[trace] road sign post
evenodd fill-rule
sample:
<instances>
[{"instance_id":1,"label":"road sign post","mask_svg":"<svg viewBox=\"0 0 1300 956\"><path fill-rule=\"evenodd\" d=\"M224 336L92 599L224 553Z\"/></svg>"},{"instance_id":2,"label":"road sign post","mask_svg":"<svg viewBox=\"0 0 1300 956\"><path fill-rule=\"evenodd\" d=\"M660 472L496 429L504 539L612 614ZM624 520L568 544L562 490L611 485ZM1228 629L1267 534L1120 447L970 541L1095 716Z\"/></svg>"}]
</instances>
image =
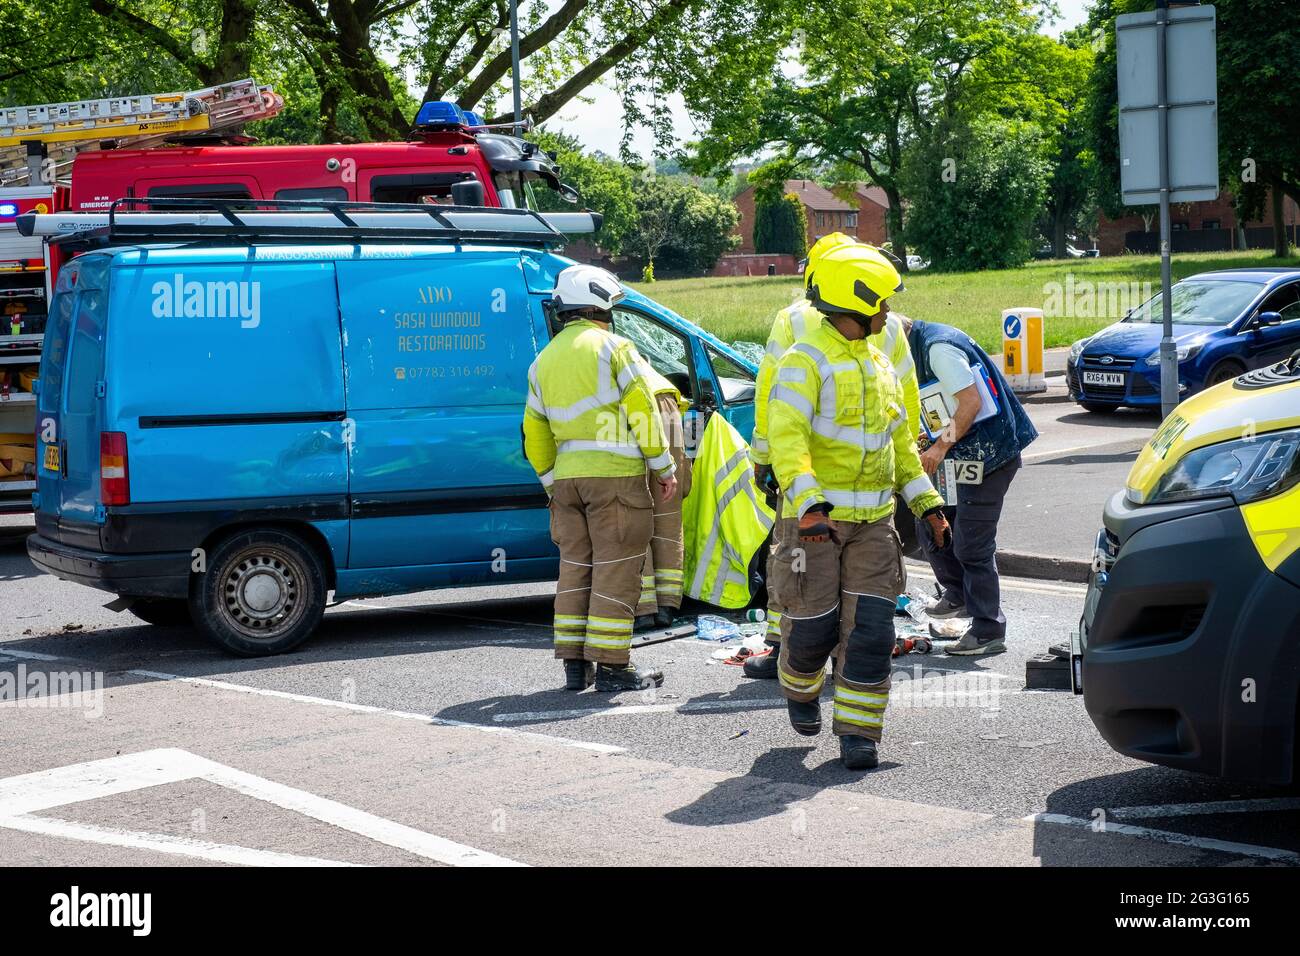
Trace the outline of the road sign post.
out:
<instances>
[{"instance_id":1,"label":"road sign post","mask_svg":"<svg viewBox=\"0 0 1300 956\"><path fill-rule=\"evenodd\" d=\"M1218 198L1217 83L1214 6L1170 4L1169 0L1157 0L1156 11L1116 17L1117 65L1120 121L1121 187L1125 205L1159 204L1163 334L1160 347L1162 413L1167 418L1179 400L1177 350L1172 331L1170 204L1176 202L1197 202Z\"/></svg>"}]
</instances>

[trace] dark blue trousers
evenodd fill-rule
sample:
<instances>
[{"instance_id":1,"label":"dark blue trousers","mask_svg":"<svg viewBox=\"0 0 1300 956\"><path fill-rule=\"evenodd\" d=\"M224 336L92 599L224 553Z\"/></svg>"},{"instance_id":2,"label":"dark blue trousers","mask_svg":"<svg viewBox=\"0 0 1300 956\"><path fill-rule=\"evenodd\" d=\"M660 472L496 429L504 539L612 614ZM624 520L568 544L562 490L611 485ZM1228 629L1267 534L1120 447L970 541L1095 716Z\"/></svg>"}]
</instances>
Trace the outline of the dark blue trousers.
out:
<instances>
[{"instance_id":1,"label":"dark blue trousers","mask_svg":"<svg viewBox=\"0 0 1300 956\"><path fill-rule=\"evenodd\" d=\"M981 485L959 484L957 488L958 506L944 508L944 512L953 529L952 546L942 552L934 547L928 524L918 518L917 533L926 556L947 598L954 603L963 603L972 618L971 630L978 638L1001 638L1005 636L1006 620L1000 608L1000 589L996 558L996 533L1005 498L1013 478L1022 465L1019 457L986 475Z\"/></svg>"}]
</instances>

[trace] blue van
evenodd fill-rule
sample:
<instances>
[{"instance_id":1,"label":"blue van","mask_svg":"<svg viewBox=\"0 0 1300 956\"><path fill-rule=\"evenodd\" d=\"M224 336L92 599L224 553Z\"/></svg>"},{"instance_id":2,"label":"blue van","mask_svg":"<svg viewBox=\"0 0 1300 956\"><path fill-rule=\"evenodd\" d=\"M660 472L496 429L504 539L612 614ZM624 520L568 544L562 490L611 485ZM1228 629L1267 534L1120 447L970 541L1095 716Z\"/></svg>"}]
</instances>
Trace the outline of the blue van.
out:
<instances>
[{"instance_id":1,"label":"blue van","mask_svg":"<svg viewBox=\"0 0 1300 956\"><path fill-rule=\"evenodd\" d=\"M34 563L55 575L117 594L136 616L150 623L192 623L227 650L249 656L288 651L315 630L332 590L336 600L454 586L553 580L559 567L548 529L547 498L521 451L527 368L549 337L547 298L558 272L571 263L540 242L358 242L253 238L246 241L113 245L85 252L62 267L51 306L38 388L37 527L27 546ZM648 361L682 389L700 415L719 411L747 437L753 426L754 364L723 342L640 294L631 291L616 313L616 331L635 342Z\"/></svg>"}]
</instances>

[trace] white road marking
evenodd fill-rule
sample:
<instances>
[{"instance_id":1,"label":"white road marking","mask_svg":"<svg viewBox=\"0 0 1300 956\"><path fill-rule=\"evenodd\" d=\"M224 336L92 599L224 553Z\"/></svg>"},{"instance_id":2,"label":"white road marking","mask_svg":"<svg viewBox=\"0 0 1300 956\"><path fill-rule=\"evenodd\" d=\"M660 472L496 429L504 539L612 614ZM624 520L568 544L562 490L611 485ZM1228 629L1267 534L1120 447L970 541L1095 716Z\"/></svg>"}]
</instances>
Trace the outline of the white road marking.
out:
<instances>
[{"instance_id":1,"label":"white road marking","mask_svg":"<svg viewBox=\"0 0 1300 956\"><path fill-rule=\"evenodd\" d=\"M1169 844L1291 863L1300 863L1300 853L1289 850L1233 842L1107 821L1102 832L1130 836ZM1094 820L1053 813L1037 813L1022 818L1025 823L1048 823L1092 830L1095 824Z\"/></svg>"},{"instance_id":2,"label":"white road marking","mask_svg":"<svg viewBox=\"0 0 1300 956\"><path fill-rule=\"evenodd\" d=\"M1000 587L1005 590L1013 590L1074 596L1082 596L1086 594L1087 587L1083 584L1072 584L1061 582L1041 581L1030 579L1004 577L1000 577ZM936 580L931 571L909 561L907 571L909 579L915 577L930 581Z\"/></svg>"},{"instance_id":3,"label":"white road marking","mask_svg":"<svg viewBox=\"0 0 1300 956\"><path fill-rule=\"evenodd\" d=\"M215 843L166 834L150 833L111 828L56 819L21 815L0 818L0 828L40 835L77 840L130 849L138 849L234 865L272 867L350 867L356 864Z\"/></svg>"},{"instance_id":4,"label":"white road marking","mask_svg":"<svg viewBox=\"0 0 1300 956\"><path fill-rule=\"evenodd\" d=\"M1107 454L1125 454L1140 450L1150 440L1146 438L1122 439L1118 441L1066 447L1062 449L1048 450L1022 455L1022 460L1025 464L1051 460L1087 452Z\"/></svg>"},{"instance_id":5,"label":"white road marking","mask_svg":"<svg viewBox=\"0 0 1300 956\"><path fill-rule=\"evenodd\" d=\"M163 681L173 681L224 690L364 713L381 715L437 725L522 737L604 754L620 754L626 752L626 748L613 745L581 741L550 735L442 718L430 715L292 693L226 682L139 669L131 669L123 673ZM55 662L67 659L31 652L13 650L6 652L22 658Z\"/></svg>"},{"instance_id":6,"label":"white road marking","mask_svg":"<svg viewBox=\"0 0 1300 956\"><path fill-rule=\"evenodd\" d=\"M425 714L401 711L380 707L316 697L201 678L187 677L145 670L130 670L125 673L165 681L173 681L237 692L347 710L360 713L376 714L443 726L454 727L534 739L604 754L625 753L627 748L612 745L580 741L561 737L442 718Z\"/></svg>"},{"instance_id":7,"label":"white road marking","mask_svg":"<svg viewBox=\"0 0 1300 956\"><path fill-rule=\"evenodd\" d=\"M164 748L76 764L0 780L0 827L57 835L120 846L138 846L150 842L166 845L166 852L217 860L221 845L102 827L88 827L57 820L43 821L30 815L51 808L192 779L204 780L435 862L458 866L519 866L523 864L438 837L346 805L239 770L177 748ZM324 863L315 858L298 858Z\"/></svg>"},{"instance_id":8,"label":"white road marking","mask_svg":"<svg viewBox=\"0 0 1300 956\"><path fill-rule=\"evenodd\" d=\"M1217 801L1186 804L1174 804L1113 808L1105 811L1111 816L1120 816L1131 819L1178 817L1219 814L1300 810L1300 798L1267 798L1261 799Z\"/></svg>"}]
</instances>

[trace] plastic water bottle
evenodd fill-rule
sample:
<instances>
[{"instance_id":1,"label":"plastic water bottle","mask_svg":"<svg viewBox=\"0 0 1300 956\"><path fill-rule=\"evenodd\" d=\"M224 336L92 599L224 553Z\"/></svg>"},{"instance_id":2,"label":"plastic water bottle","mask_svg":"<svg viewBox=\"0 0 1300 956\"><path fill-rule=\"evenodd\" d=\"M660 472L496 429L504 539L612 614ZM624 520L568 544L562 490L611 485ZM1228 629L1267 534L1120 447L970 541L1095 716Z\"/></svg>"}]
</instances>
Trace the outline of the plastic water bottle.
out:
<instances>
[{"instance_id":1,"label":"plastic water bottle","mask_svg":"<svg viewBox=\"0 0 1300 956\"><path fill-rule=\"evenodd\" d=\"M701 640L721 642L737 639L740 635L740 629L735 623L714 615L702 615L697 618L697 638Z\"/></svg>"}]
</instances>

